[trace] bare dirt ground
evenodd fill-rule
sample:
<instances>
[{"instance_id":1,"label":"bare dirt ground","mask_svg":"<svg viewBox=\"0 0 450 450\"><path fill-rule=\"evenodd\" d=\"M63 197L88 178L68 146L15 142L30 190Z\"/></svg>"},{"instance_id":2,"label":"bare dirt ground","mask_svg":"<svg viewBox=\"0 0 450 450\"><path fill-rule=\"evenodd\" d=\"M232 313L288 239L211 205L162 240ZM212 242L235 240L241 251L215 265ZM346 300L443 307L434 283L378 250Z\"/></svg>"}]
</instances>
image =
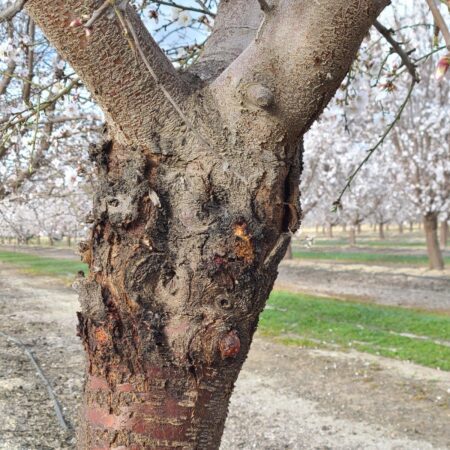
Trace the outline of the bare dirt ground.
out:
<instances>
[{"instance_id":1,"label":"bare dirt ground","mask_svg":"<svg viewBox=\"0 0 450 450\"><path fill-rule=\"evenodd\" d=\"M257 337L235 388L222 446L223 450L246 449L271 450L292 449L403 449L413 450L450 448L450 373L429 369L411 364L363 354L286 347ZM21 339L33 353L52 385L62 406L67 421L74 427L77 421L77 407L82 386L83 359L80 344L75 334L76 297L73 292L51 279L27 277L4 265L0 265L0 331ZM75 447L74 431L63 432L59 427L47 392L23 350L0 335L0 449L66 449Z\"/></svg>"},{"instance_id":2,"label":"bare dirt ground","mask_svg":"<svg viewBox=\"0 0 450 450\"><path fill-rule=\"evenodd\" d=\"M284 289L295 292L303 292L317 295L339 297L381 304L440 311L445 312L450 312L450 268L443 271L433 271L423 268L376 265L372 265L332 262L323 262L294 259L296 260L286 260L281 263L276 285L277 289Z\"/></svg>"}]
</instances>

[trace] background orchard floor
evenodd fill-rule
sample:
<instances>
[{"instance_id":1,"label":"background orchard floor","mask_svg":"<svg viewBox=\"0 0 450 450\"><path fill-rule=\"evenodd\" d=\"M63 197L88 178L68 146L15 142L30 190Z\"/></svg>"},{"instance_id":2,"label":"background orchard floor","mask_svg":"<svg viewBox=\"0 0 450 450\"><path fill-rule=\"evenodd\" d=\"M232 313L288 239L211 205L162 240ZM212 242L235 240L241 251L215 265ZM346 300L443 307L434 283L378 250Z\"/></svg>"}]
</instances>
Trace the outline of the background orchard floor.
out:
<instances>
[{"instance_id":1,"label":"background orchard floor","mask_svg":"<svg viewBox=\"0 0 450 450\"><path fill-rule=\"evenodd\" d=\"M222 449L399 449L413 449L450 448L450 373L367 354L288 347L257 337L236 386L223 440ZM83 359L80 344L75 334L76 294L52 278L26 276L0 263L0 299L1 331L22 340L33 352L52 384L64 409L65 417L72 426L76 426L77 416L76 411L81 392ZM64 433L59 428L47 393L23 351L0 335L0 449L48 449L75 448L73 431Z\"/></svg>"}]
</instances>

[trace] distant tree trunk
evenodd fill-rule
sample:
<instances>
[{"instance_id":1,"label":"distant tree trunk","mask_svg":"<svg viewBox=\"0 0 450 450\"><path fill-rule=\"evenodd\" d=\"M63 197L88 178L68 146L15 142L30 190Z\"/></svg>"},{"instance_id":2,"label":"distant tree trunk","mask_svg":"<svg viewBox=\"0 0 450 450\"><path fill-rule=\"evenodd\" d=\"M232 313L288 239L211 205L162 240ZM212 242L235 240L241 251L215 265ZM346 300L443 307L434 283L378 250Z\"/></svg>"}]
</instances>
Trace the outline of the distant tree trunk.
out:
<instances>
[{"instance_id":1,"label":"distant tree trunk","mask_svg":"<svg viewBox=\"0 0 450 450\"><path fill-rule=\"evenodd\" d=\"M39 234L36 238L36 242L39 247L41 244L41 238Z\"/></svg>"},{"instance_id":2,"label":"distant tree trunk","mask_svg":"<svg viewBox=\"0 0 450 450\"><path fill-rule=\"evenodd\" d=\"M388 232L390 228L390 224L388 222L386 225L386 231Z\"/></svg>"},{"instance_id":3,"label":"distant tree trunk","mask_svg":"<svg viewBox=\"0 0 450 450\"><path fill-rule=\"evenodd\" d=\"M411 220L409 223L409 232L412 233L414 229L414 224Z\"/></svg>"},{"instance_id":4,"label":"distant tree trunk","mask_svg":"<svg viewBox=\"0 0 450 450\"><path fill-rule=\"evenodd\" d=\"M324 225L322 225L322 234L325 235L326 233L326 226Z\"/></svg>"},{"instance_id":5,"label":"distant tree trunk","mask_svg":"<svg viewBox=\"0 0 450 450\"><path fill-rule=\"evenodd\" d=\"M403 222L399 222L398 225L398 232L399 234L403 234L404 233L404 229Z\"/></svg>"},{"instance_id":6,"label":"distant tree trunk","mask_svg":"<svg viewBox=\"0 0 450 450\"><path fill-rule=\"evenodd\" d=\"M438 213L427 213L424 217L423 221L429 259L429 265L431 269L440 270L444 269L444 263L441 251L439 245L437 230L438 228Z\"/></svg>"},{"instance_id":7,"label":"distant tree trunk","mask_svg":"<svg viewBox=\"0 0 450 450\"><path fill-rule=\"evenodd\" d=\"M286 250L286 252L284 258L286 260L291 260L293 259L292 242L290 242Z\"/></svg>"},{"instance_id":8,"label":"distant tree trunk","mask_svg":"<svg viewBox=\"0 0 450 450\"><path fill-rule=\"evenodd\" d=\"M69 235L66 236L67 246L70 247L71 247L71 236Z\"/></svg>"},{"instance_id":9,"label":"distant tree trunk","mask_svg":"<svg viewBox=\"0 0 450 450\"><path fill-rule=\"evenodd\" d=\"M448 243L449 227L448 223L447 221L443 221L441 222L440 231L440 245L442 249L448 248L447 247Z\"/></svg>"},{"instance_id":10,"label":"distant tree trunk","mask_svg":"<svg viewBox=\"0 0 450 450\"><path fill-rule=\"evenodd\" d=\"M319 232L319 226L317 223L315 226L315 233L318 234Z\"/></svg>"},{"instance_id":11,"label":"distant tree trunk","mask_svg":"<svg viewBox=\"0 0 450 450\"><path fill-rule=\"evenodd\" d=\"M358 223L357 226L357 233L360 234L361 234L362 230L362 226L361 223Z\"/></svg>"},{"instance_id":12,"label":"distant tree trunk","mask_svg":"<svg viewBox=\"0 0 450 450\"><path fill-rule=\"evenodd\" d=\"M333 238L333 226L332 224L328 224L327 231L328 229L328 236L329 238Z\"/></svg>"},{"instance_id":13,"label":"distant tree trunk","mask_svg":"<svg viewBox=\"0 0 450 450\"><path fill-rule=\"evenodd\" d=\"M342 232L345 233L347 229L347 227L345 223L343 224L342 225Z\"/></svg>"},{"instance_id":14,"label":"distant tree trunk","mask_svg":"<svg viewBox=\"0 0 450 450\"><path fill-rule=\"evenodd\" d=\"M379 238L383 240L385 239L384 227L384 223L380 222L382 223L379 223Z\"/></svg>"},{"instance_id":15,"label":"distant tree trunk","mask_svg":"<svg viewBox=\"0 0 450 450\"><path fill-rule=\"evenodd\" d=\"M48 236L49 244L50 246L54 246L54 240L52 236L50 235Z\"/></svg>"},{"instance_id":16,"label":"distant tree trunk","mask_svg":"<svg viewBox=\"0 0 450 450\"><path fill-rule=\"evenodd\" d=\"M355 228L354 226L350 226L349 231L349 242L350 246L355 246L356 244L356 237Z\"/></svg>"}]
</instances>

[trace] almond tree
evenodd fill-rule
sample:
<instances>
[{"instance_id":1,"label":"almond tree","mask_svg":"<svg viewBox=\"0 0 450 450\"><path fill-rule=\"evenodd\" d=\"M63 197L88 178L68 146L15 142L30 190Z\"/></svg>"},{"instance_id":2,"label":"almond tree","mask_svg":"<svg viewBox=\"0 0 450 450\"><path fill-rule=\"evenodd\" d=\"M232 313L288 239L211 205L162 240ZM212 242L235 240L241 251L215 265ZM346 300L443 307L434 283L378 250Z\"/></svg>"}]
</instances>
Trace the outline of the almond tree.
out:
<instances>
[{"instance_id":1,"label":"almond tree","mask_svg":"<svg viewBox=\"0 0 450 450\"><path fill-rule=\"evenodd\" d=\"M89 148L98 170L91 237L80 249L91 270L87 279L77 281L81 304L78 331L85 348L87 360L82 422L79 434L79 448L218 448L234 383L245 358L260 314L277 275L277 267L299 222L298 190L303 136L324 108L344 78L363 38L388 0L310 1L223 0L218 9L213 32L197 62L182 73L176 70L149 34L139 16L128 2L81 0L27 0L26 10L65 60L71 64L105 114L109 132L103 144Z\"/></svg>"}]
</instances>

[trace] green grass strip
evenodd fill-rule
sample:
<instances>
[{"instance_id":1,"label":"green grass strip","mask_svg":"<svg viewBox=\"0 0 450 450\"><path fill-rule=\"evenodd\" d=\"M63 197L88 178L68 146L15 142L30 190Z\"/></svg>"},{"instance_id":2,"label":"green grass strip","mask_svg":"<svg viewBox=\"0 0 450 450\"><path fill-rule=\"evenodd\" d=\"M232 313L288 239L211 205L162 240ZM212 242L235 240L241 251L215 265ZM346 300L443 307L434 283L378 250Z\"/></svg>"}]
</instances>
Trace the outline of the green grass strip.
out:
<instances>
[{"instance_id":1,"label":"green grass strip","mask_svg":"<svg viewBox=\"0 0 450 450\"><path fill-rule=\"evenodd\" d=\"M293 254L294 258L308 260L322 260L363 263L385 263L394 264L417 265L428 266L428 256L422 255L381 254L361 252L344 252L310 251L305 249L304 251L294 251ZM444 261L446 264L450 264L450 257L444 257Z\"/></svg>"},{"instance_id":2,"label":"green grass strip","mask_svg":"<svg viewBox=\"0 0 450 450\"><path fill-rule=\"evenodd\" d=\"M426 245L425 242L401 241L397 241L379 240L377 241L361 239L356 239L356 247L369 247L392 248L413 248L426 249ZM349 246L349 239L321 239L319 238L314 241L314 246L322 246L326 247L341 246Z\"/></svg>"},{"instance_id":3,"label":"green grass strip","mask_svg":"<svg viewBox=\"0 0 450 450\"><path fill-rule=\"evenodd\" d=\"M86 264L68 259L50 258L31 254L15 252L0 251L0 261L6 263L14 265L22 271L32 275L50 276L60 278L66 280L73 279L78 271L82 270L86 273L88 272L88 268Z\"/></svg>"},{"instance_id":4,"label":"green grass strip","mask_svg":"<svg viewBox=\"0 0 450 450\"><path fill-rule=\"evenodd\" d=\"M279 291L275 291L271 294L268 304L261 317L259 329L265 335L276 337L285 343L305 346L322 347L354 348L361 351L413 362L423 365L450 371L450 320L448 316L398 308L351 302ZM416 336L403 336L399 334L407 334Z\"/></svg>"}]
</instances>

